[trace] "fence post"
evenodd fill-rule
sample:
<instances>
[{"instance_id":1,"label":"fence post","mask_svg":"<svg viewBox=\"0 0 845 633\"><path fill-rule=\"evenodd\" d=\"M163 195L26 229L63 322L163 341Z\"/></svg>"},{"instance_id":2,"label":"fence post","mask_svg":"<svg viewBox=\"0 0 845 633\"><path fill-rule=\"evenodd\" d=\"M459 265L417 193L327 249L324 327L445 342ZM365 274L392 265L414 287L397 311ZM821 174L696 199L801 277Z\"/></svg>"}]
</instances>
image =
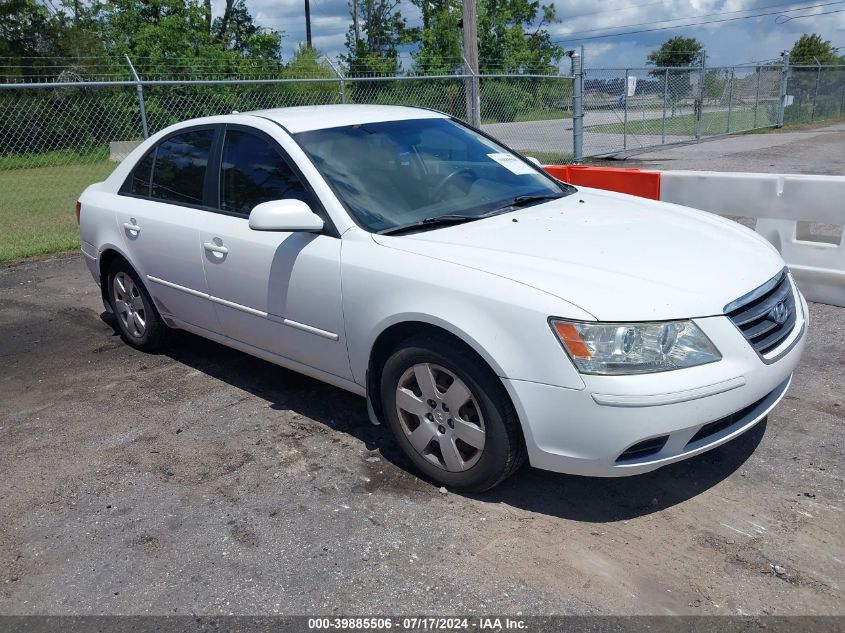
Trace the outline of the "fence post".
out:
<instances>
[{"instance_id":1,"label":"fence post","mask_svg":"<svg viewBox=\"0 0 845 633\"><path fill-rule=\"evenodd\" d=\"M757 127L759 99L761 76L761 70L759 65L756 70L757 78L756 86L755 103L754 105L753 126L755 130Z\"/></svg>"},{"instance_id":2,"label":"fence post","mask_svg":"<svg viewBox=\"0 0 845 633\"><path fill-rule=\"evenodd\" d=\"M668 85L668 80L669 72L668 67L665 71L664 80L663 102L662 123L662 139L661 144L666 144L666 111L667 107Z\"/></svg>"},{"instance_id":3,"label":"fence post","mask_svg":"<svg viewBox=\"0 0 845 633\"><path fill-rule=\"evenodd\" d=\"M143 93L143 85L127 53L124 56L126 60L135 81L138 99L143 135L145 139L149 136L148 126L145 109L145 105Z\"/></svg>"},{"instance_id":4,"label":"fence post","mask_svg":"<svg viewBox=\"0 0 845 633\"><path fill-rule=\"evenodd\" d=\"M346 104L345 83L345 77L334 64L329 57L325 58L333 72L337 75L339 82L340 95L341 99L341 103Z\"/></svg>"},{"instance_id":5,"label":"fence post","mask_svg":"<svg viewBox=\"0 0 845 633\"><path fill-rule=\"evenodd\" d=\"M469 78L464 81L465 86L467 110L467 115L469 122L473 127L480 128L480 85L479 76L464 54L463 59L466 69L469 74Z\"/></svg>"},{"instance_id":6,"label":"fence post","mask_svg":"<svg viewBox=\"0 0 845 633\"><path fill-rule=\"evenodd\" d=\"M582 45L580 54L576 51L572 52L571 58L573 81L573 161L577 166L583 162L583 121L584 117L583 106L583 86L584 64L584 48Z\"/></svg>"},{"instance_id":7,"label":"fence post","mask_svg":"<svg viewBox=\"0 0 845 633\"><path fill-rule=\"evenodd\" d=\"M845 86L843 86L843 92L842 99L840 103L840 108L839 112L840 118L843 114L843 110L845 110Z\"/></svg>"},{"instance_id":8,"label":"fence post","mask_svg":"<svg viewBox=\"0 0 845 633\"><path fill-rule=\"evenodd\" d=\"M820 63L816 59L817 63L817 75L814 94L813 103L811 113L811 121L814 120L817 102L820 80L821 73L822 67Z\"/></svg>"},{"instance_id":9,"label":"fence post","mask_svg":"<svg viewBox=\"0 0 845 633\"><path fill-rule=\"evenodd\" d=\"M695 114L695 136L696 140L700 140L702 135L702 117L704 105L706 68L706 54L702 53L701 64L699 72L699 79L698 94L696 98L697 107Z\"/></svg>"},{"instance_id":10,"label":"fence post","mask_svg":"<svg viewBox=\"0 0 845 633\"><path fill-rule=\"evenodd\" d=\"M473 68L469 68L472 75L471 85L472 103L472 125L477 128L480 128L481 124L480 101L480 82L479 75Z\"/></svg>"},{"instance_id":11,"label":"fence post","mask_svg":"<svg viewBox=\"0 0 845 633\"><path fill-rule=\"evenodd\" d=\"M787 97L787 89L789 70L789 52L784 51L780 82L778 116L777 115L776 127L779 128L783 127L784 123L785 110Z\"/></svg>"},{"instance_id":12,"label":"fence post","mask_svg":"<svg viewBox=\"0 0 845 633\"><path fill-rule=\"evenodd\" d=\"M623 131L623 149L627 149L627 133L628 111L628 106L627 101L628 97L629 69L625 69L625 80L623 88L623 104L624 108Z\"/></svg>"},{"instance_id":13,"label":"fence post","mask_svg":"<svg viewBox=\"0 0 845 633\"><path fill-rule=\"evenodd\" d=\"M731 73L729 83L729 100L728 107L727 122L726 133L730 133L730 126L732 110L732 96L733 90L734 76L735 70L731 67Z\"/></svg>"}]
</instances>

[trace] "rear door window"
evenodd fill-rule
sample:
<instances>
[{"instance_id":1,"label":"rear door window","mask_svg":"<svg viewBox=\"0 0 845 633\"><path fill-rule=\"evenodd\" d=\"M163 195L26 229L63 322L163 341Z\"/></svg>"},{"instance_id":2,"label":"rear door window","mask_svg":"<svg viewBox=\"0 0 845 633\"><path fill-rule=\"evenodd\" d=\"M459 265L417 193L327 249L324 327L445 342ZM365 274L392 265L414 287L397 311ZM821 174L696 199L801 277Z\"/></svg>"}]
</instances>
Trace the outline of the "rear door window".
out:
<instances>
[{"instance_id":1,"label":"rear door window","mask_svg":"<svg viewBox=\"0 0 845 633\"><path fill-rule=\"evenodd\" d=\"M150 198L169 202L196 206L204 203L204 188L206 173L215 133L214 129L204 129L186 132L169 138L159 144L155 153Z\"/></svg>"}]
</instances>

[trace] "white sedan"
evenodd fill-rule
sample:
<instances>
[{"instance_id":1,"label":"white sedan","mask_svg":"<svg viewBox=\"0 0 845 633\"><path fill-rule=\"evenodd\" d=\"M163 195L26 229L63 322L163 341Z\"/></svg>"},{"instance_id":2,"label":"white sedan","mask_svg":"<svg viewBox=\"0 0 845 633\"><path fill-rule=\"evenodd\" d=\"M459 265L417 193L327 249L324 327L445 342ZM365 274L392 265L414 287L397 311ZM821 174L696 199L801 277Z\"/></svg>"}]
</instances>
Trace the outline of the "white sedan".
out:
<instances>
[{"instance_id":1,"label":"white sedan","mask_svg":"<svg viewBox=\"0 0 845 633\"><path fill-rule=\"evenodd\" d=\"M489 137L444 114L416 108L348 105L281 109L197 119L169 127L140 144L105 181L87 187L78 204L83 256L128 344L145 351L160 347L175 328L198 334L366 397L371 420L388 424L401 448L427 478L457 490L484 490L498 484L527 460L537 468L582 475L615 476L643 473L721 445L757 424L783 397L804 348L808 306L776 250L758 235L728 220L686 208L562 183Z\"/></svg>"}]
</instances>

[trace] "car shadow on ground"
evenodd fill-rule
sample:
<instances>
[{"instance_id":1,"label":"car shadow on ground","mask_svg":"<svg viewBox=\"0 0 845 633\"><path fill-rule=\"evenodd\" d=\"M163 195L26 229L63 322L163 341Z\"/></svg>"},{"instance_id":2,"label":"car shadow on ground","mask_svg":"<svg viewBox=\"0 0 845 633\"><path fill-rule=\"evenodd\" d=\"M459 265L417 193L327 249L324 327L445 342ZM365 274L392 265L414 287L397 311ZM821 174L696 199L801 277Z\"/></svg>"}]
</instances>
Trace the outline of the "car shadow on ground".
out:
<instances>
[{"instance_id":1,"label":"car shadow on ground","mask_svg":"<svg viewBox=\"0 0 845 633\"><path fill-rule=\"evenodd\" d=\"M754 452L764 436L767 422L763 420L752 429L728 443L695 457L669 465L649 473L628 477L610 478L584 477L551 473L527 467L495 489L476 497L481 500L506 504L529 511L579 521L602 523L631 519L653 513L684 502L715 486L737 471ZM738 476L745 476L741 470Z\"/></svg>"},{"instance_id":2,"label":"car shadow on ground","mask_svg":"<svg viewBox=\"0 0 845 633\"><path fill-rule=\"evenodd\" d=\"M765 433L766 425L765 420L750 431L723 446L693 458L667 466L651 473L623 478L583 477L546 472L526 466L499 487L485 493L464 496L487 503L502 503L528 511L571 520L597 523L620 521L650 514L691 499L719 483L739 469L755 450ZM375 426L369 422L364 399L337 388L238 351L181 331L175 342L164 354L177 361L265 400L271 409L292 411L334 430L349 434L399 469L419 477L412 464L399 450L385 425ZM104 312L102 319L116 329L115 321ZM439 494L434 483L430 489L432 495Z\"/></svg>"},{"instance_id":3,"label":"car shadow on ground","mask_svg":"<svg viewBox=\"0 0 845 633\"><path fill-rule=\"evenodd\" d=\"M251 394L267 402L270 409L295 413L334 430L346 433L362 441L368 449L383 451L387 445L386 457L401 459L398 449L392 449L390 432L384 427L371 424L368 418L365 399L341 389L242 352L186 332L179 332L174 342L162 353L176 361Z\"/></svg>"}]
</instances>

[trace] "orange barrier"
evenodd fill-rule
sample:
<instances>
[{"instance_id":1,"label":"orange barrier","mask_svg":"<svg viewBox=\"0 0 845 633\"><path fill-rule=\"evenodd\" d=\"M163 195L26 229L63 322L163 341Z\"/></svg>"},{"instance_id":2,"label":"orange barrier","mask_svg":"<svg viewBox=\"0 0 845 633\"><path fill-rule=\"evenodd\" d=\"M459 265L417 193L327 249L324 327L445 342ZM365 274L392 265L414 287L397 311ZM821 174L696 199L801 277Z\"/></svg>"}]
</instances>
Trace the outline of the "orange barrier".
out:
<instances>
[{"instance_id":1,"label":"orange barrier","mask_svg":"<svg viewBox=\"0 0 845 633\"><path fill-rule=\"evenodd\" d=\"M660 172L654 171L647 171L630 168L618 168L564 165L544 166L544 170L555 178L572 184L629 194L656 200L660 200Z\"/></svg>"}]
</instances>

